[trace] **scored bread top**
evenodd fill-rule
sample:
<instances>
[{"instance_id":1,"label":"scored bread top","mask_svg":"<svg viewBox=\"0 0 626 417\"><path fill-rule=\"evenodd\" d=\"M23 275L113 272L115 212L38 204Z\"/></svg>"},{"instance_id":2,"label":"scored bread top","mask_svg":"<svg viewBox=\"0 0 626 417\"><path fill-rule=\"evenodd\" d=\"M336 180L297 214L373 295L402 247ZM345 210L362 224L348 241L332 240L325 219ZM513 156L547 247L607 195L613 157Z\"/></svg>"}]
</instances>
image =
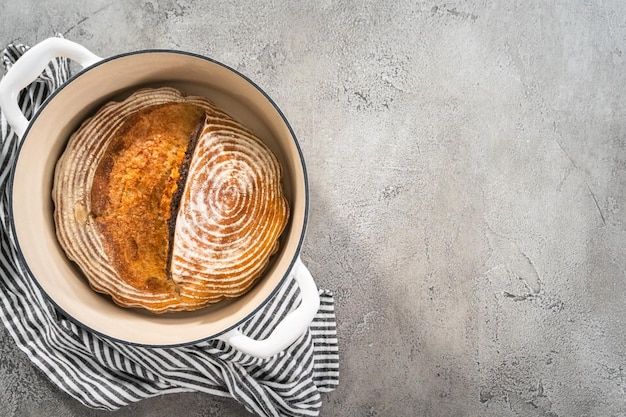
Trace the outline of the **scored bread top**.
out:
<instances>
[{"instance_id":1,"label":"scored bread top","mask_svg":"<svg viewBox=\"0 0 626 417\"><path fill-rule=\"evenodd\" d=\"M289 208L281 187L281 168L275 156L256 136L205 98L186 96L171 88L138 90L126 100L105 105L73 134L56 166L53 191L57 237L67 256L79 266L94 290L110 295L117 304L126 307L142 307L153 312L194 310L223 299L243 295L260 276L279 245L279 237L288 222Z\"/></svg>"},{"instance_id":2,"label":"scored bread top","mask_svg":"<svg viewBox=\"0 0 626 417\"><path fill-rule=\"evenodd\" d=\"M280 181L281 169L274 156L257 138L234 122L225 119L207 118L195 146L176 221L171 258L171 272L173 281L179 285L181 297L191 303L195 300L205 300L218 301L223 298L240 296L264 270L270 257L278 248L278 237L285 226L289 210L283 195Z\"/></svg>"},{"instance_id":3,"label":"scored bread top","mask_svg":"<svg viewBox=\"0 0 626 417\"><path fill-rule=\"evenodd\" d=\"M187 103L175 102L150 106L135 112L124 121L110 141L105 152L96 167L91 189L91 213L105 249L112 265L123 279L135 288L143 288L149 291L176 291L173 281L169 279L167 268L171 237L173 233L172 220L176 218L176 197L182 169L194 135L204 121L204 112L201 108Z\"/></svg>"}]
</instances>

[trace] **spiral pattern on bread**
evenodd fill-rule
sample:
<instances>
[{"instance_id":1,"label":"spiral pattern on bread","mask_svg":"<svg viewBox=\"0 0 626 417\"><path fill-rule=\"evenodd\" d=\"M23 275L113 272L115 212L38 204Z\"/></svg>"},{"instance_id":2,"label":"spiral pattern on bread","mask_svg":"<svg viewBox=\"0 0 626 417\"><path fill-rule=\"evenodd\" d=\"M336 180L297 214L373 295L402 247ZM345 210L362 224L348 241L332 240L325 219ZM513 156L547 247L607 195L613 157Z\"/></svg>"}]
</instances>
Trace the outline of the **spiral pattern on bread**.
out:
<instances>
[{"instance_id":1,"label":"spiral pattern on bread","mask_svg":"<svg viewBox=\"0 0 626 417\"><path fill-rule=\"evenodd\" d=\"M79 266L94 290L110 295L115 303L125 307L141 307L156 313L195 310L224 299L243 295L262 274L279 245L279 238L288 220L289 208L281 186L282 169L274 154L253 133L203 97L187 96L172 88L138 90L124 101L107 103L72 135L55 171L53 195L58 240L69 258Z\"/></svg>"},{"instance_id":2,"label":"spiral pattern on bread","mask_svg":"<svg viewBox=\"0 0 626 417\"><path fill-rule=\"evenodd\" d=\"M258 139L232 122L222 119L207 120L199 137L191 163L187 183L181 202L174 235L171 270L174 281L180 284L181 296L192 298L239 296L264 269L270 256L276 251L278 242L275 238L284 226L282 220L288 216L287 206L283 201L280 180L280 167ZM202 246L201 252L194 249Z\"/></svg>"}]
</instances>

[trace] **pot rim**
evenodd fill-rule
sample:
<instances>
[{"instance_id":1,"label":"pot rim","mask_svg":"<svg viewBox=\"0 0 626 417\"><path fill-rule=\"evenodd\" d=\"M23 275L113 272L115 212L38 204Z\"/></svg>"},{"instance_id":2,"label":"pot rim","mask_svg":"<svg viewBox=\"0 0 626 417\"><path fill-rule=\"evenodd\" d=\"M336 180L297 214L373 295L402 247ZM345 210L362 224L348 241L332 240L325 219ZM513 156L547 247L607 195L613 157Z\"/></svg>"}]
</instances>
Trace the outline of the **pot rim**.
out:
<instances>
[{"instance_id":1,"label":"pot rim","mask_svg":"<svg viewBox=\"0 0 626 417\"><path fill-rule=\"evenodd\" d=\"M285 115L275 101L256 83L239 71L225 64L214 59L197 53L165 48L155 48L126 52L106 57L92 65L79 71L54 90L33 114L22 137L18 138L18 142L8 179L7 188L9 199L8 210L10 231L13 235L17 257L23 267L49 302L71 322L99 337L126 345L156 348L169 348L192 345L213 339L231 331L250 319L266 306L269 301L276 295L294 269L299 257L305 237L308 223L310 196L307 170L302 150L296 135ZM43 113L61 91L70 87L73 82L93 69L123 57L152 53L167 53L184 55L201 59L222 67L241 78L261 93L276 111L287 128L296 148L302 170L304 187L304 209L302 229L294 252L287 268L278 282L263 301L244 317L221 331L197 339L179 343L151 344L124 340L101 332L90 327L66 312L46 291L29 267L21 248L14 220L14 204L13 200L15 173L23 145L28 139L29 132L39 116Z\"/></svg>"}]
</instances>

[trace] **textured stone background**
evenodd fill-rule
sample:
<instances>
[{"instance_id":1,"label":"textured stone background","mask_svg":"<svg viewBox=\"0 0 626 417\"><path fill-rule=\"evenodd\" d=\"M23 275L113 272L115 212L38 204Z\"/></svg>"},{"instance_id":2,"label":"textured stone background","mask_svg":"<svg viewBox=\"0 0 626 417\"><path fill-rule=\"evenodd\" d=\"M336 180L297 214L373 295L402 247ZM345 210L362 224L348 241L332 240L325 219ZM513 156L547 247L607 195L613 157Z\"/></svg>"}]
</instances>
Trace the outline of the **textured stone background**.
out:
<instances>
[{"instance_id":1,"label":"textured stone background","mask_svg":"<svg viewBox=\"0 0 626 417\"><path fill-rule=\"evenodd\" d=\"M340 389L324 396L323 416L487 416L510 417L626 416L626 257L626 55L626 3L620 0L594 1L329 1L206 2L186 0L94 0L89 2L13 0L0 3L0 45L15 41L32 44L58 32L103 56L152 47L181 49L210 56L248 75L272 96L288 117L300 140L308 165L312 195L310 225L302 256L321 286L335 291L341 359ZM0 334L0 414L4 416L175 416L244 415L243 409L234 401L200 394L174 395L147 400L113 413L90 411L55 388L22 354L4 329Z\"/></svg>"}]
</instances>

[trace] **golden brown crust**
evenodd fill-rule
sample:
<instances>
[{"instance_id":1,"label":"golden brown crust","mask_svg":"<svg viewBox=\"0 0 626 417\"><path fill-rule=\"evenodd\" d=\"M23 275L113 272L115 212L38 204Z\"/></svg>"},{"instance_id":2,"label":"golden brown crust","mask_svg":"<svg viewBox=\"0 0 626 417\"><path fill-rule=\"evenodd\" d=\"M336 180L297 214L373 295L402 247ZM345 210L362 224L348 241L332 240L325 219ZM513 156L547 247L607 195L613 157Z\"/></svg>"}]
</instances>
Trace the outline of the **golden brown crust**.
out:
<instances>
[{"instance_id":1,"label":"golden brown crust","mask_svg":"<svg viewBox=\"0 0 626 417\"><path fill-rule=\"evenodd\" d=\"M196 106L184 103L166 103L145 108L128 117L112 138L96 169L91 190L92 213L106 251L110 256L111 264L126 281L135 288L148 291L177 291L166 270L169 249L170 231L171 204L176 192L182 164L193 134L204 119L204 111Z\"/></svg>"},{"instance_id":2,"label":"golden brown crust","mask_svg":"<svg viewBox=\"0 0 626 417\"><path fill-rule=\"evenodd\" d=\"M289 208L281 189L281 168L272 152L248 130L204 98L184 95L170 88L140 90L122 102L107 104L73 134L56 167L53 192L58 240L69 258L77 263L94 290L110 295L115 303L125 307L141 307L153 312L194 310L226 298L238 296L246 292L261 275L278 246L278 239L288 220Z\"/></svg>"}]
</instances>

